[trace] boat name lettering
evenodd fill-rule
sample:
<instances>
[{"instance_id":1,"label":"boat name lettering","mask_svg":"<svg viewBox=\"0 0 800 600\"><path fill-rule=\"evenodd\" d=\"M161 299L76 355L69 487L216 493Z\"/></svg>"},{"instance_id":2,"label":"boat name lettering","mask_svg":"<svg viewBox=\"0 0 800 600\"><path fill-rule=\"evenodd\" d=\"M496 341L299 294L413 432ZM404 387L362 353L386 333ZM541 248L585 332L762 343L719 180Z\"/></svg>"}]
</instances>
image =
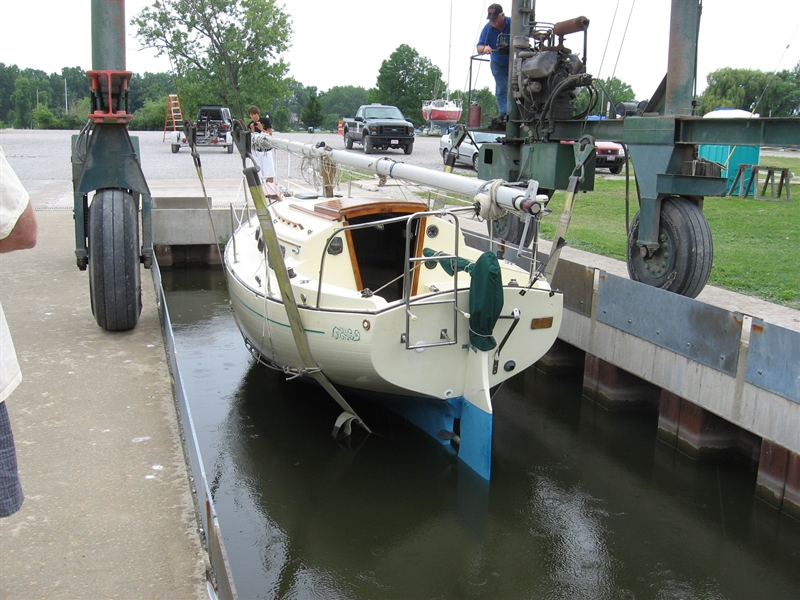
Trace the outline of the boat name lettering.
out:
<instances>
[{"instance_id":1,"label":"boat name lettering","mask_svg":"<svg viewBox=\"0 0 800 600\"><path fill-rule=\"evenodd\" d=\"M360 341L360 331L349 328L346 329L341 327L334 327L332 330L332 335L333 339L337 339L356 342Z\"/></svg>"}]
</instances>

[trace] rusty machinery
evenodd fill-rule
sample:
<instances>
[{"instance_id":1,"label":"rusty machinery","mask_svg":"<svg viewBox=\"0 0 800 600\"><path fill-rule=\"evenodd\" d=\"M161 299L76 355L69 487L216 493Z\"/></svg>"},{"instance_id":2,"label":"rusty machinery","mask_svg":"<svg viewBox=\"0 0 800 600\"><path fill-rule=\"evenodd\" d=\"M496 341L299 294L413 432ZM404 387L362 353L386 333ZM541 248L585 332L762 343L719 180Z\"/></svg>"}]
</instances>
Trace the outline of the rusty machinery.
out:
<instances>
[{"instance_id":1,"label":"rusty machinery","mask_svg":"<svg viewBox=\"0 0 800 600\"><path fill-rule=\"evenodd\" d=\"M136 327L141 311L141 288L140 263L149 268L152 262L151 214L152 198L140 166L137 139L129 136L127 126L132 116L129 109L128 89L132 73L125 70L125 23L124 0L92 0L92 70L87 72L90 86L91 110L86 124L72 140L72 165L77 266L82 270L88 269L92 311L99 326L109 331L122 331Z\"/></svg>"},{"instance_id":2,"label":"rusty machinery","mask_svg":"<svg viewBox=\"0 0 800 600\"><path fill-rule=\"evenodd\" d=\"M568 189L579 152L576 144L561 143L578 140L585 136L624 143L634 166L639 192L639 211L632 221L628 235L627 266L632 279L695 298L707 282L713 259L713 246L709 225L702 211L704 196L725 196L727 180L719 176L719 168L697 159L697 144L790 146L800 140L800 118L788 118L711 120L691 116L697 47L697 38L702 0L671 0L668 73L658 90L639 116L602 120L587 120L588 110L576 115L575 97L582 88L588 90L591 103L600 96L585 65L588 18L581 17L554 24L536 21L534 0L514 0L509 47L509 103L504 140L481 146L478 174L481 179L501 179L511 182L539 181L540 193ZM496 235L518 244L523 229L513 216L494 224ZM592 190L594 185L594 159L585 160L580 190ZM583 59L566 45L566 37L582 46Z\"/></svg>"}]
</instances>

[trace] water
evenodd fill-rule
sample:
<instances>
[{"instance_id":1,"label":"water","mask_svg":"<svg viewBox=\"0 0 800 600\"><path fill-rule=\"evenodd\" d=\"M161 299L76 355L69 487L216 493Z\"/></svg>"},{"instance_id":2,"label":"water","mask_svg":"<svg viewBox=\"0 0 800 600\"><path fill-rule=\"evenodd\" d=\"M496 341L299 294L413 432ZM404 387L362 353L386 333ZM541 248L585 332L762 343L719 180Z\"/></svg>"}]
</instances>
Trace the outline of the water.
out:
<instances>
[{"instance_id":1,"label":"water","mask_svg":"<svg viewBox=\"0 0 800 600\"><path fill-rule=\"evenodd\" d=\"M551 378L531 369L508 382L495 398L493 479L491 485L473 476L435 442L403 420L354 398L355 407L378 433L370 436L359 432L346 444L337 443L330 435L339 407L319 389L254 364L234 324L221 271L176 270L163 273L182 377L189 398L237 589L242 599L595 598L800 598L800 524L754 499L755 472L744 463L694 462L655 439L656 414L611 413L581 398L581 378Z\"/></svg>"}]
</instances>

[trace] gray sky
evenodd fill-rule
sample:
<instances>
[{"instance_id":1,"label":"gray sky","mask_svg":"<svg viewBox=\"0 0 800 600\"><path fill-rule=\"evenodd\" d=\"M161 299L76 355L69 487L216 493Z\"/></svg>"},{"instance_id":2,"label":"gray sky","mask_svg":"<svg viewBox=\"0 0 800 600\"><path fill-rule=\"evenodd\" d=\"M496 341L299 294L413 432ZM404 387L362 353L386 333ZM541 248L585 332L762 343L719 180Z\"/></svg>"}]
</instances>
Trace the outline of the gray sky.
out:
<instances>
[{"instance_id":1,"label":"gray sky","mask_svg":"<svg viewBox=\"0 0 800 600\"><path fill-rule=\"evenodd\" d=\"M280 0L289 15L293 30L292 47L283 57L290 65L290 74L303 84L324 91L336 85L374 86L381 63L402 43L408 44L440 68L451 89L468 89L470 60L490 0ZM614 75L632 86L639 100L649 98L666 71L671 0L537 0L536 16L539 21L556 22L579 16L590 18L587 71L602 78ZM698 63L698 92L705 90L707 73L725 67L756 69L767 72L793 68L800 60L800 0L703 0ZM0 62L57 73L64 66L91 68L90 0L0 0ZM151 50L140 51L133 27L128 26L127 69L136 72L171 70L166 57L156 58ZM473 88L494 87L487 64L475 62L473 68ZM153 0L126 0L127 22ZM582 36L575 34L567 37L567 46L582 51ZM500 1L510 11L512 0Z\"/></svg>"}]
</instances>

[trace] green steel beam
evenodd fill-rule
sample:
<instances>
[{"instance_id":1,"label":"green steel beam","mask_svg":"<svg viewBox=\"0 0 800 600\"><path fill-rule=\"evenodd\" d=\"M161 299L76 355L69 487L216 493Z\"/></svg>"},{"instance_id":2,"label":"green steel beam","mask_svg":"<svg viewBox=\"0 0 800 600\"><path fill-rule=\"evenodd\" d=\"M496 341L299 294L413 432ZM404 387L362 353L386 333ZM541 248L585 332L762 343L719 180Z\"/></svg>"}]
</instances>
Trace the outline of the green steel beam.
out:
<instances>
[{"instance_id":1,"label":"green steel beam","mask_svg":"<svg viewBox=\"0 0 800 600\"><path fill-rule=\"evenodd\" d=\"M125 33L125 0L91 0L92 51L92 70L113 70L122 71L126 70Z\"/></svg>"}]
</instances>

